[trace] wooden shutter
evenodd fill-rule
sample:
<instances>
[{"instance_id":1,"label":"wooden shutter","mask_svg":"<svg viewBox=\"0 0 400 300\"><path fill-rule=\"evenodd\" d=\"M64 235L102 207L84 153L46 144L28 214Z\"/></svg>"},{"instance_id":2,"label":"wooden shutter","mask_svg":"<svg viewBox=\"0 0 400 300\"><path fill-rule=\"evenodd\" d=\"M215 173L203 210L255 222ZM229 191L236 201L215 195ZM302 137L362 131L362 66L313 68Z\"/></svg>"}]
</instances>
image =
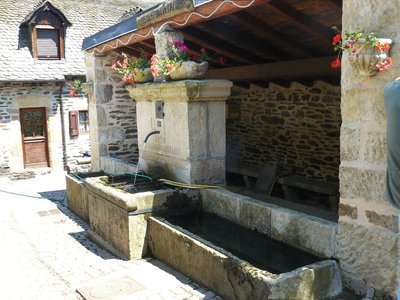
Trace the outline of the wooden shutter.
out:
<instances>
[{"instance_id":1,"label":"wooden shutter","mask_svg":"<svg viewBox=\"0 0 400 300\"><path fill-rule=\"evenodd\" d=\"M70 136L78 136L79 134L79 111L70 111L69 113L70 131Z\"/></svg>"},{"instance_id":2,"label":"wooden shutter","mask_svg":"<svg viewBox=\"0 0 400 300\"><path fill-rule=\"evenodd\" d=\"M60 59L60 43L59 30L55 29L41 29L37 28L37 57L40 59Z\"/></svg>"}]
</instances>

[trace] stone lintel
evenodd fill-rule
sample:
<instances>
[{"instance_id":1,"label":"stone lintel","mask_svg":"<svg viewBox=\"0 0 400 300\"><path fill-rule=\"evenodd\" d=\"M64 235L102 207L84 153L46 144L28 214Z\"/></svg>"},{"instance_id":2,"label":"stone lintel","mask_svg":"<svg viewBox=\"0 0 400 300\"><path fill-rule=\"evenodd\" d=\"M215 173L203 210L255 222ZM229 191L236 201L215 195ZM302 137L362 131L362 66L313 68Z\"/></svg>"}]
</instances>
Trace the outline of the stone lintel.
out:
<instances>
[{"instance_id":1,"label":"stone lintel","mask_svg":"<svg viewBox=\"0 0 400 300\"><path fill-rule=\"evenodd\" d=\"M180 102L203 101L217 101L226 100L230 94L230 90L232 86L232 82L227 80L184 80L180 81L174 81L162 83L151 83L137 84L133 86L126 87L132 99L138 102L143 101L169 101Z\"/></svg>"}]
</instances>

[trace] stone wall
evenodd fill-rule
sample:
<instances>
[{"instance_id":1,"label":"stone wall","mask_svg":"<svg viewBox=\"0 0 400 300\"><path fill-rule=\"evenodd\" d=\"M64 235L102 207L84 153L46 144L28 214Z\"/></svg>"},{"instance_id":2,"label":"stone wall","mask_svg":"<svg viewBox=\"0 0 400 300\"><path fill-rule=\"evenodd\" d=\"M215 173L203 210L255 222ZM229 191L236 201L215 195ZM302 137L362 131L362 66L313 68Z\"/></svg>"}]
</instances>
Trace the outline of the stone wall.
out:
<instances>
[{"instance_id":1,"label":"stone wall","mask_svg":"<svg viewBox=\"0 0 400 300\"><path fill-rule=\"evenodd\" d=\"M62 96L64 116L64 132L66 147L66 162L68 166L70 171L74 172L78 172L87 171L90 169L90 164L78 164L76 160L83 158L83 154L82 153L86 151L90 152L90 132L80 132L78 136L71 136L70 131L70 122L69 115L70 111L88 111L88 103L87 96L83 92L75 95L74 97L71 97L69 93L70 89L68 85L63 85Z\"/></svg>"},{"instance_id":2,"label":"stone wall","mask_svg":"<svg viewBox=\"0 0 400 300\"><path fill-rule=\"evenodd\" d=\"M339 145L339 138L341 121L340 108L340 87L332 86L323 82L315 82L313 86L309 87L294 83L288 88L272 84L267 89L252 85L247 89L236 87L228 101L227 124L227 161L234 161L240 160L255 165L260 165L264 162L280 160L284 167L293 167L296 173L306 176L330 180L337 180L340 160Z\"/></svg>"},{"instance_id":3,"label":"stone wall","mask_svg":"<svg viewBox=\"0 0 400 300\"><path fill-rule=\"evenodd\" d=\"M46 107L50 164L52 168L62 168L62 149L60 113L59 103L61 94L61 88L60 83L0 83L0 140L8 143L1 143L0 152L1 169L3 172L14 171L20 171L24 169L23 161L21 132L20 121L20 109L30 107Z\"/></svg>"},{"instance_id":4,"label":"stone wall","mask_svg":"<svg viewBox=\"0 0 400 300\"><path fill-rule=\"evenodd\" d=\"M367 32L375 32L381 37L391 38L395 41L391 51L394 64L392 70L380 73L372 77L362 77L349 64L345 55L343 59L342 76L342 124L341 131L340 206L339 230L337 255L340 260L340 264L347 278L346 283L361 293L375 290L375 297L382 291L387 294L394 293L398 272L397 268L398 252L398 232L396 211L385 198L384 190L386 167L386 115L384 109L383 91L385 84L395 79L400 72L399 62L400 58L399 51L400 33L398 29L400 2L396 1L374 0L355 1L351 0L343 0L343 31L353 31L361 27Z\"/></svg>"},{"instance_id":5,"label":"stone wall","mask_svg":"<svg viewBox=\"0 0 400 300\"><path fill-rule=\"evenodd\" d=\"M92 165L92 170L100 170L100 156L112 156L130 162L136 162L138 158L138 145L136 121L136 104L129 96L129 94L121 82L121 76L113 71L111 67L115 60L117 53L113 52L104 56L95 56L87 55L86 59L87 73L87 80L93 82L93 95L89 99L89 105L91 129Z\"/></svg>"},{"instance_id":6,"label":"stone wall","mask_svg":"<svg viewBox=\"0 0 400 300\"><path fill-rule=\"evenodd\" d=\"M23 159L21 130L20 121L20 109L30 107L45 107L46 109L50 165L52 169L63 169L63 147L60 99L62 99L64 106L64 129L66 145L66 159L71 169L76 168L76 157L83 155L78 152L85 150L90 150L90 138L89 133L80 135L77 137L71 137L69 133L69 110L87 110L88 108L86 95L82 94L77 97L69 97L69 88L65 83L0 83L0 140L8 142L0 145L0 173L7 173L11 171L20 171L24 170Z\"/></svg>"}]
</instances>

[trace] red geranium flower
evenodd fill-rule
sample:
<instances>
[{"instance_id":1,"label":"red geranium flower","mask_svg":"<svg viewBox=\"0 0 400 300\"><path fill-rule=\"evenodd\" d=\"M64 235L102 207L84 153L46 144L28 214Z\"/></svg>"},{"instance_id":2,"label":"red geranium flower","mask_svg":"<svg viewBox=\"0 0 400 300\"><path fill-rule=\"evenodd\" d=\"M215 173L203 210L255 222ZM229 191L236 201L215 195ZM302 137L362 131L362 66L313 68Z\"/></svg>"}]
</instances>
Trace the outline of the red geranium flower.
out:
<instances>
[{"instance_id":1,"label":"red geranium flower","mask_svg":"<svg viewBox=\"0 0 400 300\"><path fill-rule=\"evenodd\" d=\"M331 68L336 69L341 68L341 61L339 57L338 57L332 61L331 64Z\"/></svg>"},{"instance_id":2,"label":"red geranium flower","mask_svg":"<svg viewBox=\"0 0 400 300\"><path fill-rule=\"evenodd\" d=\"M336 34L333 38L333 45L337 45L338 44L342 41L342 37L341 33Z\"/></svg>"}]
</instances>

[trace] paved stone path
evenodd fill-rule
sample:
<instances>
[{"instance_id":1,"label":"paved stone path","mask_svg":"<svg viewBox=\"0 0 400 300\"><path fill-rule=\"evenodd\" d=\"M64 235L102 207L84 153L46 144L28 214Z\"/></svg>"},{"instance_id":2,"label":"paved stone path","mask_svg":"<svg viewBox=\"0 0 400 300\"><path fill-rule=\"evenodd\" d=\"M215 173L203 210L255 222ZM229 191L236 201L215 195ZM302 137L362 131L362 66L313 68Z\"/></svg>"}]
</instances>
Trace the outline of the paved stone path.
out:
<instances>
[{"instance_id":1,"label":"paved stone path","mask_svg":"<svg viewBox=\"0 0 400 300\"><path fill-rule=\"evenodd\" d=\"M213 293L201 287L183 275L154 259L147 259L136 261L125 261L117 258L90 241L85 235L89 225L78 218L66 208L64 173L53 173L26 180L12 181L0 177L0 299L84 299L81 294L87 299L172 299L222 299Z\"/></svg>"}]
</instances>

